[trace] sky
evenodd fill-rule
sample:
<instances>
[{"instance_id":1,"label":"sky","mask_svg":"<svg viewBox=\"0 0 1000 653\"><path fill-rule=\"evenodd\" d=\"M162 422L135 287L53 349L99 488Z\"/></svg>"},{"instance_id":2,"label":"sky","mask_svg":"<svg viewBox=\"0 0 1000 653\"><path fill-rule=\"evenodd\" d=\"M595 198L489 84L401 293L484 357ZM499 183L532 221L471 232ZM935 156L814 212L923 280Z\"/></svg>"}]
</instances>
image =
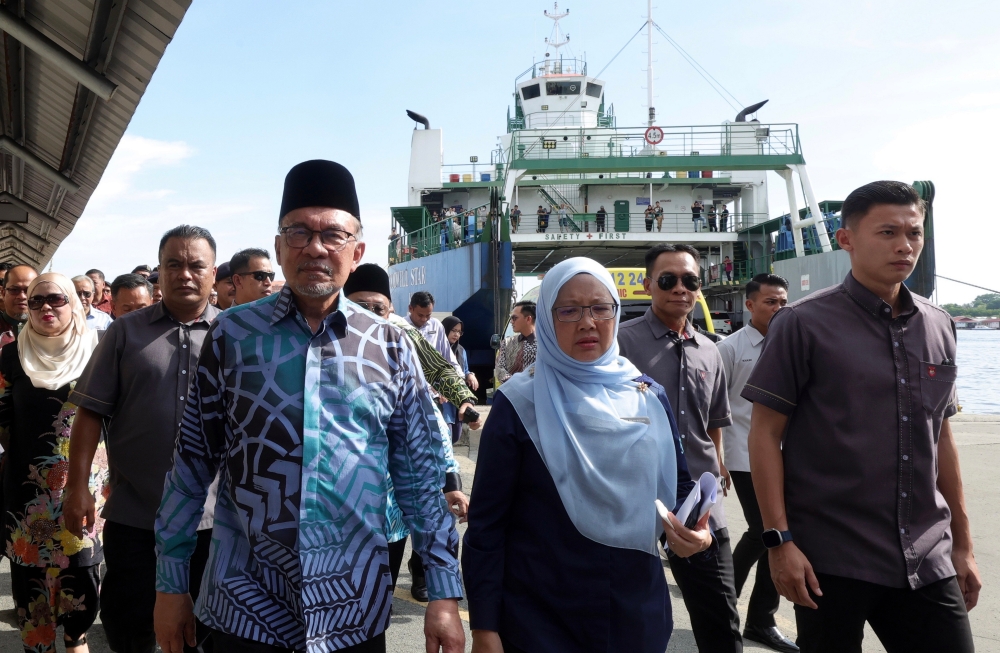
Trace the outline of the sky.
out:
<instances>
[{"instance_id":1,"label":"sky","mask_svg":"<svg viewBox=\"0 0 1000 653\"><path fill-rule=\"evenodd\" d=\"M325 158L344 163L356 176L367 245L365 260L386 264L391 206L405 206L412 108L444 130L445 163L463 163L473 154L486 161L503 132L515 78L541 56L552 24L541 12L553 6L534 0L353 3L327 2L242 2L193 2L78 225L54 255L54 269L75 274L98 266L111 278L141 263L154 264L159 236L179 223L208 227L218 241L220 262L246 246L273 247L283 179L289 168L304 159ZM768 98L758 117L763 123L798 122L809 175L818 200L842 199L853 189L874 179L932 180L936 187L934 236L939 274L1000 290L996 253L1000 230L991 195L999 181L989 179L1000 140L1000 3L880 0L717 2L698 4L658 1L653 19L745 106ZM562 23L575 55L586 55L592 75L600 70L621 128L646 123L646 41L644 32L614 57L645 21L646 1L563 1L571 13ZM654 100L660 125L712 124L735 118L735 111L654 31ZM941 280L937 301L964 303L985 291ZM769 175L772 216L788 211L783 181Z\"/></svg>"}]
</instances>

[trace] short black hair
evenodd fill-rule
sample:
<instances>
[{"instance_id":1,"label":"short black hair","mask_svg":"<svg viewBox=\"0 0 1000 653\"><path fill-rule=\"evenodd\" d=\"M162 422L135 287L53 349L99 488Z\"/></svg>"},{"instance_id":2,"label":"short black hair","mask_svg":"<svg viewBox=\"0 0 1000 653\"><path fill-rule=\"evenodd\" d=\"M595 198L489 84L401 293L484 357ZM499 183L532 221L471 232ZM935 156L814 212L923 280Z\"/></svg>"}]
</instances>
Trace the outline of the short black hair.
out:
<instances>
[{"instance_id":1,"label":"short black hair","mask_svg":"<svg viewBox=\"0 0 1000 653\"><path fill-rule=\"evenodd\" d=\"M27 264L13 264L3 272L3 284L4 288L8 279L9 272L14 269L21 267L31 269L37 273L37 270L31 266Z\"/></svg>"},{"instance_id":2,"label":"short black hair","mask_svg":"<svg viewBox=\"0 0 1000 653\"><path fill-rule=\"evenodd\" d=\"M925 204L915 189L910 185L903 182L887 180L882 180L869 183L854 190L846 198L841 209L841 227L850 228L854 225L870 211L873 206L883 204L902 206L916 205L923 215L926 210Z\"/></svg>"},{"instance_id":3,"label":"short black hair","mask_svg":"<svg viewBox=\"0 0 1000 653\"><path fill-rule=\"evenodd\" d=\"M230 261L230 272L233 274L239 274L247 271L251 260L255 258L264 258L270 260L270 256L268 250L257 248L246 248L234 254Z\"/></svg>"},{"instance_id":4,"label":"short black hair","mask_svg":"<svg viewBox=\"0 0 1000 653\"><path fill-rule=\"evenodd\" d=\"M216 241L208 230L201 227L190 225L180 225L168 231L163 235L160 241L158 251L158 259L162 258L162 253L168 240L175 238L188 240L197 239L202 239L207 241L214 254L212 255L217 255L217 250Z\"/></svg>"},{"instance_id":5,"label":"short black hair","mask_svg":"<svg viewBox=\"0 0 1000 653\"><path fill-rule=\"evenodd\" d=\"M521 314L526 317L530 316L532 320L536 320L536 302L526 301L515 302L513 308L521 308Z\"/></svg>"},{"instance_id":6,"label":"short black hair","mask_svg":"<svg viewBox=\"0 0 1000 653\"><path fill-rule=\"evenodd\" d=\"M766 273L762 273L755 276L751 281L747 283L745 291L748 299L759 292L762 285L781 287L787 291L789 287L788 281L784 278L778 275Z\"/></svg>"},{"instance_id":7,"label":"short black hair","mask_svg":"<svg viewBox=\"0 0 1000 653\"><path fill-rule=\"evenodd\" d=\"M0 287L4 286L6 279L6 271L14 267L14 264L10 262L2 262L0 265L0 283Z\"/></svg>"},{"instance_id":8,"label":"short black hair","mask_svg":"<svg viewBox=\"0 0 1000 653\"><path fill-rule=\"evenodd\" d=\"M434 305L435 301L433 296L431 293L424 291L419 291L412 294L408 306L425 308Z\"/></svg>"},{"instance_id":9,"label":"short black hair","mask_svg":"<svg viewBox=\"0 0 1000 653\"><path fill-rule=\"evenodd\" d=\"M95 273L103 283L106 279L104 273L100 270L96 269L92 269L85 272L86 276L89 276Z\"/></svg>"},{"instance_id":10,"label":"short black hair","mask_svg":"<svg viewBox=\"0 0 1000 653\"><path fill-rule=\"evenodd\" d=\"M697 249L690 245L682 243L660 243L650 248L645 255L644 259L646 276L651 278L652 272L652 268L659 256L665 253L675 253L680 252L687 253L692 256L696 264L700 267L701 256Z\"/></svg>"},{"instance_id":11,"label":"short black hair","mask_svg":"<svg viewBox=\"0 0 1000 653\"><path fill-rule=\"evenodd\" d=\"M111 290L112 298L116 298L121 289L131 290L142 287L146 289L151 298L154 290L152 284L146 279L140 275L131 273L120 275L115 278L111 284Z\"/></svg>"}]
</instances>

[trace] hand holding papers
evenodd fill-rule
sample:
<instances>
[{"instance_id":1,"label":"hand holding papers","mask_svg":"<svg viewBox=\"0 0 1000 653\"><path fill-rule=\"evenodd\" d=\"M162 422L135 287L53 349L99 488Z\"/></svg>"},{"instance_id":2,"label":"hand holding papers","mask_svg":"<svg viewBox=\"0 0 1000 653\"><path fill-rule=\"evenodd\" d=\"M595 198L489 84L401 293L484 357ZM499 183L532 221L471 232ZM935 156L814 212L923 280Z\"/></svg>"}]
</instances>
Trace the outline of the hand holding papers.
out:
<instances>
[{"instance_id":1,"label":"hand holding papers","mask_svg":"<svg viewBox=\"0 0 1000 653\"><path fill-rule=\"evenodd\" d=\"M659 499L655 501L657 512L664 523L668 546L673 553L681 557L686 557L711 547L712 534L707 524L710 511L717 501L718 482L712 474L706 472L698 481L680 508L675 517Z\"/></svg>"}]
</instances>

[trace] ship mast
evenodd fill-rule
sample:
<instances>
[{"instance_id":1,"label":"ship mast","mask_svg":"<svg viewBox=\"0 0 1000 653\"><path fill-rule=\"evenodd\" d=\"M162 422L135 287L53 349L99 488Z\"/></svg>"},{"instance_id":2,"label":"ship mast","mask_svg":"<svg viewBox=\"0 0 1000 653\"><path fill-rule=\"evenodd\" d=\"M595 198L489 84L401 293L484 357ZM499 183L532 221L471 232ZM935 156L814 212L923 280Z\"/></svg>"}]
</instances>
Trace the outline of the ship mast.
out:
<instances>
[{"instance_id":1,"label":"ship mast","mask_svg":"<svg viewBox=\"0 0 1000 653\"><path fill-rule=\"evenodd\" d=\"M653 102L653 69L652 36L653 23L652 14L652 0L647 0L647 51L648 57L647 78L648 116L649 120L648 125L652 127L655 123L655 110Z\"/></svg>"},{"instance_id":2,"label":"ship mast","mask_svg":"<svg viewBox=\"0 0 1000 653\"><path fill-rule=\"evenodd\" d=\"M554 21L553 27L550 36L545 39L547 46L545 55L546 59L546 73L562 74L562 68L561 57L559 57L559 48L569 43L570 38L567 33L564 38L559 25L559 20L565 17L569 14L569 10L560 13L558 9L558 4L556 1L552 14L543 9L544 15ZM548 60L550 56L548 49L549 47L554 48L557 56L551 58L556 61L551 63Z\"/></svg>"}]
</instances>

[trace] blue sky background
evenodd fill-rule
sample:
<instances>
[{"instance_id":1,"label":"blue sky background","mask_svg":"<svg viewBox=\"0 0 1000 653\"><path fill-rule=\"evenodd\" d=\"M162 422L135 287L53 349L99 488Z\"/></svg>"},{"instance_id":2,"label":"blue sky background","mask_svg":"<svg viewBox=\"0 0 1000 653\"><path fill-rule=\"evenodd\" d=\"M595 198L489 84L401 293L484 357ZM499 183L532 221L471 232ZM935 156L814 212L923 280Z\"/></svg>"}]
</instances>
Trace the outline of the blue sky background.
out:
<instances>
[{"instance_id":1,"label":"blue sky background","mask_svg":"<svg viewBox=\"0 0 1000 653\"><path fill-rule=\"evenodd\" d=\"M77 274L95 265L111 276L155 260L159 235L182 221L209 227L219 242L221 260L248 245L272 247L283 178L290 166L308 158L329 158L347 165L357 177L369 260L385 264L390 205L404 205L411 123L404 109L416 110L444 129L446 163L463 163L473 154L485 161L503 131L515 77L541 55L552 23L541 14L552 6L535 0L402 2L214 2L195 0L164 57L122 143L77 228L54 255L54 269ZM684 3L660 1L654 5L654 20L745 104L770 99L758 116L765 122L797 122L817 199L841 199L852 189L875 178L930 179L937 185L936 218L938 272L992 288L1000 286L995 254L999 237L994 163L1000 143L1000 2L794 1ZM655 104L661 125L710 124L733 118L735 113L660 36L654 34ZM572 12L563 22L576 55L586 54L592 74L602 69L645 20L644 0L563 2ZM645 116L645 34L636 38L602 75L620 127L642 124ZM967 301L981 292L941 280L940 301ZM788 210L782 182L775 174L770 179L772 215Z\"/></svg>"}]
</instances>

